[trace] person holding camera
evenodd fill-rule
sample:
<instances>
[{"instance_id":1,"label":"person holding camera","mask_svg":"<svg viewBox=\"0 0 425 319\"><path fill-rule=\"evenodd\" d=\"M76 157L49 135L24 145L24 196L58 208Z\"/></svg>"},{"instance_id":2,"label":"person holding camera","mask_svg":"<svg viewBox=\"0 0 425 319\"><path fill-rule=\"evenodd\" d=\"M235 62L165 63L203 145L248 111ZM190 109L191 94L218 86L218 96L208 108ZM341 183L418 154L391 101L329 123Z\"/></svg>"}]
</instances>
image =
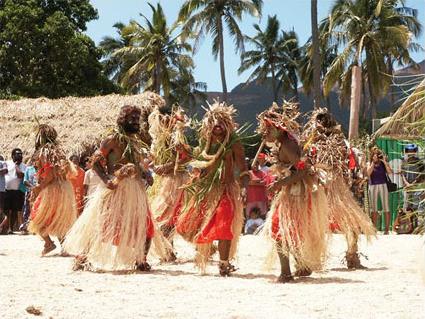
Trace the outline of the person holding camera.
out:
<instances>
[{"instance_id":1,"label":"person holding camera","mask_svg":"<svg viewBox=\"0 0 425 319\"><path fill-rule=\"evenodd\" d=\"M373 223L376 227L378 219L378 198L382 199L381 200L385 220L385 230L384 234L388 234L391 221L390 219L389 198L389 194L387 186L387 174L392 174L393 172L389 165L385 159L383 154L381 150L376 148L372 150L371 160L367 167L367 174L369 178L369 196L372 215L372 219Z\"/></svg>"}]
</instances>

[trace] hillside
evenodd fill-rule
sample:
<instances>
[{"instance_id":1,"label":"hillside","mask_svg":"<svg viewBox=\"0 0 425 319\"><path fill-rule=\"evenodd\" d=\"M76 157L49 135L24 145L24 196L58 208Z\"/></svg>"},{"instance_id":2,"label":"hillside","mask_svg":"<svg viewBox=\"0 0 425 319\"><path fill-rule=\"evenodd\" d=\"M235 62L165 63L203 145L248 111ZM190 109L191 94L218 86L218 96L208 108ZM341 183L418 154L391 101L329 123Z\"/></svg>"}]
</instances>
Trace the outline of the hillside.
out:
<instances>
[{"instance_id":1,"label":"hillside","mask_svg":"<svg viewBox=\"0 0 425 319\"><path fill-rule=\"evenodd\" d=\"M272 104L273 100L272 89L270 83L259 84L252 82L247 84L243 83L236 86L229 94L229 102L235 106L239 111L238 122L242 123L247 122L256 123L256 115ZM419 69L408 67L397 71L394 79L395 85L387 97L378 102L377 108L378 116L383 117L395 111L401 103L401 99L406 96L406 91L413 76L420 74L425 74L425 60L419 63ZM336 119L347 129L349 121L349 105L340 105L339 100L339 94L337 90L333 90L330 95L330 109ZM313 107L312 97L305 95L302 86L299 90L300 102L300 108L303 113L311 111ZM208 100L210 103L215 99L222 97L221 92L207 92ZM369 114L360 114L366 118L370 118Z\"/></svg>"}]
</instances>

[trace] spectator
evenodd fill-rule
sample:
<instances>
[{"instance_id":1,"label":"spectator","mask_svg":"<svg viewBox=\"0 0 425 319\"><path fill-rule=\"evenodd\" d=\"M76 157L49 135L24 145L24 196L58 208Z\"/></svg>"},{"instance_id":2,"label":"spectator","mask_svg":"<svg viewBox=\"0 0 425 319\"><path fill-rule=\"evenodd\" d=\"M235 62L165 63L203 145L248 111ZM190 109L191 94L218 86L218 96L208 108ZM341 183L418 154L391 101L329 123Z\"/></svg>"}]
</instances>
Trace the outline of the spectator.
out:
<instances>
[{"instance_id":1,"label":"spectator","mask_svg":"<svg viewBox=\"0 0 425 319\"><path fill-rule=\"evenodd\" d=\"M249 215L249 219L246 221L244 234L254 234L258 228L264 224L264 220L259 216L260 210L258 207L253 207L250 212Z\"/></svg>"},{"instance_id":2,"label":"spectator","mask_svg":"<svg viewBox=\"0 0 425 319\"><path fill-rule=\"evenodd\" d=\"M18 229L18 219L22 219L18 216L20 216L23 208L25 194L25 188L23 184L23 179L26 168L26 165L22 163L23 155L22 150L18 148L12 149L12 160L7 162L7 167L8 171L5 177L6 185L5 210L7 215L9 227L9 233L14 233L12 232Z\"/></svg>"},{"instance_id":3,"label":"spectator","mask_svg":"<svg viewBox=\"0 0 425 319\"><path fill-rule=\"evenodd\" d=\"M7 218L5 214L4 206L5 202L5 196L6 192L5 183L5 176L7 173L7 165L4 161L4 160L3 156L0 156L0 234L4 234L4 229L7 224ZM6 232L7 234L7 230L6 228Z\"/></svg>"},{"instance_id":4,"label":"spectator","mask_svg":"<svg viewBox=\"0 0 425 319\"><path fill-rule=\"evenodd\" d=\"M382 151L377 148L372 149L371 161L368 165L367 170L367 174L369 178L369 193L370 203L372 215L372 220L375 226L377 225L378 217L378 198L380 198L382 205L384 213L384 220L385 230L384 234L388 234L389 230L389 226L391 222L390 218L389 201L389 194L387 186L387 175L393 173L387 162L384 157Z\"/></svg>"},{"instance_id":5,"label":"spectator","mask_svg":"<svg viewBox=\"0 0 425 319\"><path fill-rule=\"evenodd\" d=\"M258 163L252 167L249 171L250 176L250 180L247 188L246 211L248 214L255 206L259 209L261 217L265 217L267 213L267 204L268 200L267 196L266 181L267 174L259 169Z\"/></svg>"},{"instance_id":6,"label":"spectator","mask_svg":"<svg viewBox=\"0 0 425 319\"><path fill-rule=\"evenodd\" d=\"M405 192L404 193L404 210L410 207L414 210L418 208L420 200L421 191L413 191L408 189L415 185L425 182L425 165L423 161L419 159L417 155L418 149L416 145L412 144L408 144L405 148L405 155L406 157L402 165L402 180L403 178Z\"/></svg>"},{"instance_id":7,"label":"spectator","mask_svg":"<svg viewBox=\"0 0 425 319\"><path fill-rule=\"evenodd\" d=\"M257 161L258 159L259 170L260 170L265 173L268 173L269 171L269 167L265 164L267 164L267 160L266 155L265 153L259 153Z\"/></svg>"},{"instance_id":8,"label":"spectator","mask_svg":"<svg viewBox=\"0 0 425 319\"><path fill-rule=\"evenodd\" d=\"M86 166L87 170L85 173L83 184L84 186L84 197L86 198L92 195L98 186L98 185L102 185L103 183L101 179L96 172L92 167L92 161L88 160Z\"/></svg>"},{"instance_id":9,"label":"spectator","mask_svg":"<svg viewBox=\"0 0 425 319\"><path fill-rule=\"evenodd\" d=\"M79 162L79 158L77 155L73 155L68 159L72 162L73 166L66 178L71 182L73 189L75 197L75 201L77 206L77 210L78 216L82 213L84 206L84 182L85 174L84 170L80 167Z\"/></svg>"},{"instance_id":10,"label":"spectator","mask_svg":"<svg viewBox=\"0 0 425 319\"><path fill-rule=\"evenodd\" d=\"M23 183L26 188L25 198L24 202L23 211L23 222L20 227L19 230L23 232L23 233L27 233L27 227L29 223L29 219L31 211L31 200L32 190L37 184L37 179L36 172L37 172L35 164L34 157L30 160L24 175Z\"/></svg>"}]
</instances>

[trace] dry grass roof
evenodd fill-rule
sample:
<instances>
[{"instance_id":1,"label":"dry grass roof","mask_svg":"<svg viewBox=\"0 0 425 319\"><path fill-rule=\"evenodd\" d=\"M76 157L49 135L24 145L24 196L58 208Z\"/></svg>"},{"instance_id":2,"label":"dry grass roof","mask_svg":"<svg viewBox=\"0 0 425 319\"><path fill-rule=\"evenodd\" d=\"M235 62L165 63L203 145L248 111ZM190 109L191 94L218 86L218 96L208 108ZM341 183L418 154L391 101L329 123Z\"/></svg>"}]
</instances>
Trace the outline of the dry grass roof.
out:
<instances>
[{"instance_id":1,"label":"dry grass roof","mask_svg":"<svg viewBox=\"0 0 425 319\"><path fill-rule=\"evenodd\" d=\"M143 112L149 114L154 106L164 103L163 99L157 94L150 92L146 92L142 94L127 96L113 94L111 95L85 98L69 97L54 100L45 98L29 99L23 99L16 101L0 100L0 154L6 158L10 158L11 150L16 147L21 148L26 155L32 154L34 147L34 137L37 121L51 125L57 130L59 139L63 148L68 154L77 153L81 150L82 145L97 143L100 137L104 137L110 127L114 128L119 110L123 105L135 105L141 108Z\"/></svg>"},{"instance_id":2,"label":"dry grass roof","mask_svg":"<svg viewBox=\"0 0 425 319\"><path fill-rule=\"evenodd\" d=\"M378 137L388 137L398 139L419 139L424 137L425 131L425 78L416 88L393 115L388 122L385 123L381 128L376 131L375 136Z\"/></svg>"}]
</instances>

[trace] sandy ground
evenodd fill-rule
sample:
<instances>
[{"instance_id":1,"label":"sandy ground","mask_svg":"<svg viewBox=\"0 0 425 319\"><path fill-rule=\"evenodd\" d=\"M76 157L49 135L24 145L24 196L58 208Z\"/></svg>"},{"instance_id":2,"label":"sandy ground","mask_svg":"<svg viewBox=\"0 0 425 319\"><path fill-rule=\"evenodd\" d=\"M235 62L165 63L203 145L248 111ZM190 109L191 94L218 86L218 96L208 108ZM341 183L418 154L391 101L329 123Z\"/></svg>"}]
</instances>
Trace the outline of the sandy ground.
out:
<instances>
[{"instance_id":1,"label":"sandy ground","mask_svg":"<svg viewBox=\"0 0 425 319\"><path fill-rule=\"evenodd\" d=\"M345 242L342 236L337 235L332 239L331 254L325 271L289 284L276 284L277 267L270 272L265 272L263 268L265 245L260 237L246 236L242 238L237 264L241 269L230 278L222 278L217 275L217 265L213 262L208 269L209 274L202 276L198 274L191 261L194 249L181 240L177 240L176 246L179 252L178 264L166 265L152 259L154 269L151 273L129 272L102 273L76 272L71 271L72 258L60 257L54 253L51 257L39 258L43 243L35 236L0 236L0 318L35 318L25 310L31 305L41 310L43 318L229 318L390 318L404 319L425 318L425 292L418 273L418 258L420 246L423 240L417 236L380 236L371 245L361 241L361 250L369 258L363 262L370 269L361 271L348 271L341 261L344 255Z\"/></svg>"}]
</instances>

